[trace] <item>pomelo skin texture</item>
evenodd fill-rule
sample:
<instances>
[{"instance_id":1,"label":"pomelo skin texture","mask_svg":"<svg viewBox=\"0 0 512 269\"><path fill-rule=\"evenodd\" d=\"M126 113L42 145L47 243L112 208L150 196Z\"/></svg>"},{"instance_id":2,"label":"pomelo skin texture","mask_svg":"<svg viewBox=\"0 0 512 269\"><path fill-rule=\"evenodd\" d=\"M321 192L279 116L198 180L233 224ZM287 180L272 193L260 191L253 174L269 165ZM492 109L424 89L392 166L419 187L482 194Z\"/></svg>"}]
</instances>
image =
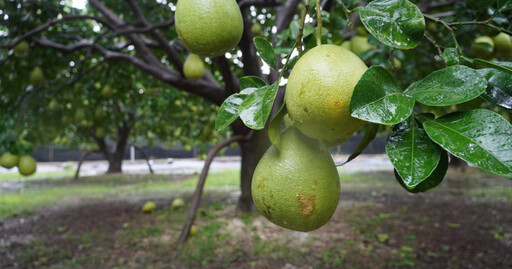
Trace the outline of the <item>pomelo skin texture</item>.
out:
<instances>
[{"instance_id":1,"label":"pomelo skin texture","mask_svg":"<svg viewBox=\"0 0 512 269\"><path fill-rule=\"evenodd\" d=\"M36 171L36 162L31 156L27 155L24 155L19 157L19 162L18 164L19 172L21 175L28 176L34 174Z\"/></svg>"},{"instance_id":2,"label":"pomelo skin texture","mask_svg":"<svg viewBox=\"0 0 512 269\"><path fill-rule=\"evenodd\" d=\"M235 0L179 0L177 4L175 16L176 30L179 38L188 50L203 57L212 57L221 55L234 48L240 40L243 32L243 19L239 8Z\"/></svg>"},{"instance_id":3,"label":"pomelo skin texture","mask_svg":"<svg viewBox=\"0 0 512 269\"><path fill-rule=\"evenodd\" d=\"M340 192L340 184L337 170L331 156L322 142L308 138L293 127L289 127L281 136L280 149L273 145L268 149L256 167L252 182L252 194L255 205L259 212L276 225L292 230L305 232L314 230L322 226L331 218L335 211L338 203Z\"/></svg>"},{"instance_id":4,"label":"pomelo skin texture","mask_svg":"<svg viewBox=\"0 0 512 269\"><path fill-rule=\"evenodd\" d=\"M367 68L360 58L350 51L339 46L333 45L321 45L312 49L302 56L293 68L286 88L285 99L289 115L298 129L306 135L312 138L331 142L342 143L349 139L355 131L359 130L365 123L361 120L351 117L349 110L350 100L355 86Z\"/></svg>"},{"instance_id":5,"label":"pomelo skin texture","mask_svg":"<svg viewBox=\"0 0 512 269\"><path fill-rule=\"evenodd\" d=\"M1 166L8 169L12 168L17 165L19 161L19 157L16 155L15 155L8 152L6 153L4 153L0 158L0 166Z\"/></svg>"}]
</instances>

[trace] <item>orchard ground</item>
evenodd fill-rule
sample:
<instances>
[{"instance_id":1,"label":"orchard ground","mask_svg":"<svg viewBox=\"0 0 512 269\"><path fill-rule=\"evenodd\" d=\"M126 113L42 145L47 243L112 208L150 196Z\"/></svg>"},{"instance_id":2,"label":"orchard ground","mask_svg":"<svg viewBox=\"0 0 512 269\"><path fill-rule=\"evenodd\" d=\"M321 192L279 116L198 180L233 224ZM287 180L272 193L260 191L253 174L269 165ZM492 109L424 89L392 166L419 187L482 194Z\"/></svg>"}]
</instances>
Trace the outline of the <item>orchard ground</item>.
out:
<instances>
[{"instance_id":1,"label":"orchard ground","mask_svg":"<svg viewBox=\"0 0 512 269\"><path fill-rule=\"evenodd\" d=\"M318 230L308 233L294 232L277 227L258 214L236 215L235 205L239 194L238 158L218 158L210 173L196 223L199 232L179 249L175 245L185 219L202 161L195 160L176 160L171 164L163 160L154 162L155 175L141 174L147 168L143 162L126 163L127 174L86 176L76 180L71 179L74 163L39 165L39 174L24 181L4 171L0 172L0 268L251 268L512 268L512 181L470 167L465 172L450 168L443 184L427 193L413 195L404 191L394 179L391 165L385 156L364 156L358 158L346 167L339 168L342 189L338 209L330 222ZM84 165L84 174L103 172L103 162L92 162ZM149 199L157 203L157 210L152 214L144 214L140 208ZM187 205L184 209L172 210L169 204L177 197L183 198ZM339 156L337 161L341 161L347 156Z\"/></svg>"}]
</instances>

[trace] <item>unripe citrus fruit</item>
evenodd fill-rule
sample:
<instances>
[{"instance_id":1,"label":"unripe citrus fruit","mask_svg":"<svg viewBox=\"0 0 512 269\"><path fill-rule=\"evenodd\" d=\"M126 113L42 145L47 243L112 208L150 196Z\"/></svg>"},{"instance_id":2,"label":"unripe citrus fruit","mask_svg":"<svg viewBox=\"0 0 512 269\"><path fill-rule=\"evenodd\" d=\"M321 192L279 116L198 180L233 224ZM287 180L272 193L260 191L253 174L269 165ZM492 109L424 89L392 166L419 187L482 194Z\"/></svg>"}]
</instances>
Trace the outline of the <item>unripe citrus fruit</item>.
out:
<instances>
[{"instance_id":1,"label":"unripe citrus fruit","mask_svg":"<svg viewBox=\"0 0 512 269\"><path fill-rule=\"evenodd\" d=\"M35 67L30 73L29 75L29 79L30 83L34 85L38 85L42 83L45 79L42 69L40 67Z\"/></svg>"},{"instance_id":2,"label":"unripe citrus fruit","mask_svg":"<svg viewBox=\"0 0 512 269\"><path fill-rule=\"evenodd\" d=\"M36 162L31 156L27 155L24 155L19 157L18 168L19 168L19 172L21 175L28 176L34 174L36 171Z\"/></svg>"},{"instance_id":3,"label":"unripe citrus fruit","mask_svg":"<svg viewBox=\"0 0 512 269\"><path fill-rule=\"evenodd\" d=\"M193 236L197 234L198 230L196 226L194 225L192 225L190 229L190 235Z\"/></svg>"},{"instance_id":4,"label":"unripe citrus fruit","mask_svg":"<svg viewBox=\"0 0 512 269\"><path fill-rule=\"evenodd\" d=\"M340 184L337 170L331 156L322 142L308 138L293 127L289 127L281 136L280 149L273 145L268 149L259 162L255 170L252 183L252 196L258 211L273 223L285 228L298 231L312 231L322 226L331 218L335 211L338 203L340 192Z\"/></svg>"},{"instance_id":5,"label":"unripe citrus fruit","mask_svg":"<svg viewBox=\"0 0 512 269\"><path fill-rule=\"evenodd\" d=\"M350 41L345 41L341 44L341 48L342 47L348 50L351 50L351 46L352 46Z\"/></svg>"},{"instance_id":6,"label":"unripe citrus fruit","mask_svg":"<svg viewBox=\"0 0 512 269\"><path fill-rule=\"evenodd\" d=\"M145 213L150 213L154 212L156 208L156 204L154 202L150 201L148 202L147 202L143 205L142 210Z\"/></svg>"},{"instance_id":7,"label":"unripe citrus fruit","mask_svg":"<svg viewBox=\"0 0 512 269\"><path fill-rule=\"evenodd\" d=\"M471 49L474 55L477 57L484 59L491 59L494 55L494 41L488 36L479 36L481 37L477 37L472 45ZM480 43L486 44L489 46L483 45Z\"/></svg>"},{"instance_id":8,"label":"unripe citrus fruit","mask_svg":"<svg viewBox=\"0 0 512 269\"><path fill-rule=\"evenodd\" d=\"M355 54L359 56L362 52L375 48L375 46L369 44L368 42L368 38L365 36L354 36L351 40L351 51Z\"/></svg>"},{"instance_id":9,"label":"unripe citrus fruit","mask_svg":"<svg viewBox=\"0 0 512 269\"><path fill-rule=\"evenodd\" d=\"M351 116L349 110L350 101L355 86L367 68L360 58L348 50L334 45L321 45L310 50L299 59L291 72L286 90L285 97L288 112L296 127L306 135L312 138L329 141L339 141L344 142L363 126L364 122Z\"/></svg>"},{"instance_id":10,"label":"unripe citrus fruit","mask_svg":"<svg viewBox=\"0 0 512 269\"><path fill-rule=\"evenodd\" d=\"M251 31L254 37L258 36L263 37L265 37L265 34L260 24L258 23L253 23L253 25L251 27Z\"/></svg>"},{"instance_id":11,"label":"unripe citrus fruit","mask_svg":"<svg viewBox=\"0 0 512 269\"><path fill-rule=\"evenodd\" d=\"M175 17L176 29L179 38L187 49L196 54L207 57L212 57L221 55L234 48L240 40L243 32L243 19L239 8L235 0L179 0L177 4Z\"/></svg>"},{"instance_id":12,"label":"unripe citrus fruit","mask_svg":"<svg viewBox=\"0 0 512 269\"><path fill-rule=\"evenodd\" d=\"M19 161L19 157L16 155L12 154L9 152L5 153L0 157L0 166L1 166L8 169L12 168L17 165Z\"/></svg>"},{"instance_id":13,"label":"unripe citrus fruit","mask_svg":"<svg viewBox=\"0 0 512 269\"><path fill-rule=\"evenodd\" d=\"M203 77L205 71L204 64L202 60L198 55L192 53L190 54L189 54L185 62L184 61L183 70L184 76L189 79L198 79L202 77Z\"/></svg>"},{"instance_id":14,"label":"unripe citrus fruit","mask_svg":"<svg viewBox=\"0 0 512 269\"><path fill-rule=\"evenodd\" d=\"M24 40L21 42L13 48L14 52L14 55L17 57L22 57L27 51L28 53L29 47L30 49L29 44L27 41Z\"/></svg>"},{"instance_id":15,"label":"unripe citrus fruit","mask_svg":"<svg viewBox=\"0 0 512 269\"><path fill-rule=\"evenodd\" d=\"M171 205L171 208L174 209L178 209L184 207L185 203L184 203L183 199L179 198L175 198L177 199L174 199Z\"/></svg>"},{"instance_id":16,"label":"unripe citrus fruit","mask_svg":"<svg viewBox=\"0 0 512 269\"><path fill-rule=\"evenodd\" d=\"M492 38L494 42L497 53L499 56L508 57L512 57L512 40L510 36L505 33L499 33L499 34L495 36Z\"/></svg>"}]
</instances>

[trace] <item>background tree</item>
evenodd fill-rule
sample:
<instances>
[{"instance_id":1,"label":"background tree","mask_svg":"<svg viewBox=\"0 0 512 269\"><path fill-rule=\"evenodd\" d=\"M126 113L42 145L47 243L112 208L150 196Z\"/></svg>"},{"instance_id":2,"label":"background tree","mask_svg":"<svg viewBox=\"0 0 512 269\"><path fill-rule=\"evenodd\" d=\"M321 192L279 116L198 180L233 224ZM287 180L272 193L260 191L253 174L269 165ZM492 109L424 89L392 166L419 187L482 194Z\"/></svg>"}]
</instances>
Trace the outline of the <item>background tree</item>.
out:
<instances>
[{"instance_id":1,"label":"background tree","mask_svg":"<svg viewBox=\"0 0 512 269\"><path fill-rule=\"evenodd\" d=\"M381 106L370 106L372 112L360 110L372 100L359 100L351 115L367 121L392 126L409 119L417 120L419 125L432 119L430 115L419 115L431 108L455 106L480 96L486 99L480 106L499 111L510 108L510 88L505 84L510 74L510 64L476 59L478 50L471 49L475 43L493 54L495 49L487 43L473 40L479 35L486 34L493 36L500 32L510 35L510 1L411 1L402 0L363 2L349 0L316 2L322 6L321 20L313 8L309 10L309 0L298 11L306 10L307 14L300 17L296 11L299 0L281 1L242 0L238 2L244 21L244 32L237 49L223 56L205 60L210 68L201 80L184 79L182 68L187 52L177 39L173 18L176 1L130 1L120 4L116 1L89 0L89 7L85 13L55 1L5 1L2 25L5 38L2 42L2 100L9 108L8 117L17 118L17 113L24 104L48 91L64 91L81 79L106 62L128 64L175 89L194 94L218 106L241 89L252 88L277 91L280 75L287 76L288 69L282 68L285 62L291 67L303 51L322 43L342 44L343 40L351 40L353 49L362 46L355 43L356 36L366 36L370 48L358 54L368 64L387 67L391 72L376 67L372 69L376 77L382 78L392 74L395 78L380 80L376 84L390 84L398 92L415 82L446 66L456 66L431 79L447 83L459 68L472 74L465 77L481 80L468 80L468 84L480 84L484 78L487 89L466 87L458 100L446 103L425 101L420 94L401 94L397 105L406 106L392 113L383 111ZM268 144L266 132L258 131L253 133L239 120L237 115L261 118L254 129L264 128L269 109L265 107L254 113L235 113L218 122L219 125L229 125L241 148L242 156L240 210L247 211L252 208L250 184L254 168ZM257 56L250 29L254 23L260 23L270 46L261 39L256 42L266 65ZM28 85L26 79L35 66L41 66L46 81L38 86ZM31 57L18 58L13 48L24 40L29 43ZM477 75L458 64L463 64L470 68L489 67ZM267 97L252 103L258 106L272 104ZM388 95L379 88L373 88L375 96L382 95L387 102ZM3 83L11 74L17 75L11 84ZM497 60L509 59L509 54L496 54ZM376 128L370 128L365 142L371 141L372 133ZM238 79L243 76L256 76L263 80L249 78ZM299 48L299 53L292 55L293 47ZM401 123L408 130L417 127ZM396 167L401 172L408 165ZM494 116L474 115L485 119ZM436 169L439 159L429 170ZM279 105L282 95L280 91L277 101ZM239 112L249 107L242 105ZM401 20L391 17L398 14ZM363 115L377 116L372 119ZM362 80L375 83L370 79ZM238 97L244 97L243 91Z\"/></svg>"}]
</instances>

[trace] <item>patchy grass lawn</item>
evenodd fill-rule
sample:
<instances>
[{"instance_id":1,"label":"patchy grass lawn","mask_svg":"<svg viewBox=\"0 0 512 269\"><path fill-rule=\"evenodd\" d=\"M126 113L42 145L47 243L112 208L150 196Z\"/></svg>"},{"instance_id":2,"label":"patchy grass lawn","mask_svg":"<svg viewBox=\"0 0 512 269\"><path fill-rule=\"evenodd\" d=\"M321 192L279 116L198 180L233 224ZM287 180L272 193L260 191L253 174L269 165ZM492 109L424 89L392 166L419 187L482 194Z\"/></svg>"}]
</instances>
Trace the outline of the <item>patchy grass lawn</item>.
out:
<instances>
[{"instance_id":1,"label":"patchy grass lawn","mask_svg":"<svg viewBox=\"0 0 512 269\"><path fill-rule=\"evenodd\" d=\"M23 193L8 193L1 207L16 204L26 207L33 214L5 219L0 229L0 267L95 268L417 268L512 268L512 181L470 169L465 173L450 171L444 182L433 191L415 195L404 192L394 179L392 173L367 173L341 176L342 189L338 209L330 222L316 231L305 233L290 231L274 225L258 214L235 215L238 186L238 170L212 174L209 178L196 222L199 232L178 249L176 243L189 207L174 210L169 206L174 198L182 197L188 205L198 177L140 176L109 176L85 178L79 182L68 180L29 183ZM144 214L141 210L142 203L149 200L156 201L157 209L153 214ZM28 202L32 198L40 202Z\"/></svg>"}]
</instances>

